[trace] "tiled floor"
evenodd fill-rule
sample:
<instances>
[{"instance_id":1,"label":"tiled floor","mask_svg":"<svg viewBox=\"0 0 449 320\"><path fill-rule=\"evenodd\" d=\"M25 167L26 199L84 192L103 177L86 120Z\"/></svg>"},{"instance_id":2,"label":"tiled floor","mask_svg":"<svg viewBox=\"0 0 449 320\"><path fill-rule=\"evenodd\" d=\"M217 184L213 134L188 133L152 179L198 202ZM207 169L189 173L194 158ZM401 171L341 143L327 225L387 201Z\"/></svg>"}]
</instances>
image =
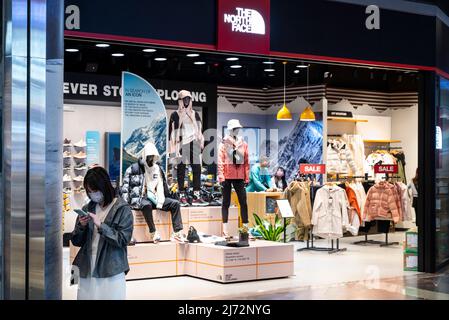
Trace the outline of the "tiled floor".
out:
<instances>
[{"instance_id":1,"label":"tiled floor","mask_svg":"<svg viewBox=\"0 0 449 320\"><path fill-rule=\"evenodd\" d=\"M309 251L295 252L295 276L287 278L240 283L224 284L188 277L179 277L134 281L127 282L127 299L282 299L414 299L418 298L433 299L449 299L449 276L426 275L413 272L403 272L403 262L402 243L404 239L404 233L398 232L390 236L390 241L399 241L402 245L389 247L352 245L352 242L363 239L361 237L343 239L340 246L348 251L333 254ZM65 249L64 260L65 273L64 288L64 299L76 299L76 287L67 286L70 272L67 249ZM378 235L369 237L375 240L383 240L385 236ZM327 241L321 240L315 244L322 247L327 245ZM297 248L305 247L304 243L294 243ZM439 294L435 288L440 289Z\"/></svg>"}]
</instances>

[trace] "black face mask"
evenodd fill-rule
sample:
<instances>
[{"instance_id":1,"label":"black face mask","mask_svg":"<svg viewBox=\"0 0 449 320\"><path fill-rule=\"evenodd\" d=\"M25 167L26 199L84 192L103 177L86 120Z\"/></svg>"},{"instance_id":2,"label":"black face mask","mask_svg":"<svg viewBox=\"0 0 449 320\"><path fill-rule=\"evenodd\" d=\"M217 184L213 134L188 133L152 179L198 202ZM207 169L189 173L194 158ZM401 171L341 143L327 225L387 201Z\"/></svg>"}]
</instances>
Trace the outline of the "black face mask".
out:
<instances>
[{"instance_id":1,"label":"black face mask","mask_svg":"<svg viewBox=\"0 0 449 320\"><path fill-rule=\"evenodd\" d=\"M154 156L147 156L146 161L147 165L150 167L152 167L154 163Z\"/></svg>"},{"instance_id":2,"label":"black face mask","mask_svg":"<svg viewBox=\"0 0 449 320\"><path fill-rule=\"evenodd\" d=\"M191 97L187 96L183 98L182 97L183 104L185 108L189 107L191 101Z\"/></svg>"}]
</instances>

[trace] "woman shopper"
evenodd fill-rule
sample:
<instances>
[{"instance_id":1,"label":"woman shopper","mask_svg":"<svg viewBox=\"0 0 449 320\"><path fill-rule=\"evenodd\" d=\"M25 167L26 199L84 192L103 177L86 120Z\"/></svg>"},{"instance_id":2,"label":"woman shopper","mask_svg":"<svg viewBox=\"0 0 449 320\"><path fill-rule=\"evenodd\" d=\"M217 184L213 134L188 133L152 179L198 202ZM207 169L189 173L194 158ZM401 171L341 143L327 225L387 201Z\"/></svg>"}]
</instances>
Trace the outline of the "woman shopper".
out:
<instances>
[{"instance_id":1,"label":"woman shopper","mask_svg":"<svg viewBox=\"0 0 449 320\"><path fill-rule=\"evenodd\" d=\"M416 171L415 176L409 184L408 187L409 196L412 198L412 207L414 208L415 212L415 223L419 228L418 222L419 220L417 216L418 214L418 185L419 181L418 176L419 171L417 167Z\"/></svg>"},{"instance_id":2,"label":"woman shopper","mask_svg":"<svg viewBox=\"0 0 449 320\"><path fill-rule=\"evenodd\" d=\"M127 246L131 239L133 230L133 216L129 205L119 197L116 197L116 193L110 181L110 177L104 168L97 166L88 171L84 179L84 186L90 201L83 209L88 215L84 217L78 216L71 240L74 245L81 248L73 263L79 270L78 300L124 300L126 296L126 287L125 276L129 269L127 254Z\"/></svg>"},{"instance_id":3,"label":"woman shopper","mask_svg":"<svg viewBox=\"0 0 449 320\"><path fill-rule=\"evenodd\" d=\"M278 167L275 174L272 178L271 181L271 185L281 191L285 191L286 187L287 189L287 184L285 174L285 169L282 167Z\"/></svg>"}]
</instances>

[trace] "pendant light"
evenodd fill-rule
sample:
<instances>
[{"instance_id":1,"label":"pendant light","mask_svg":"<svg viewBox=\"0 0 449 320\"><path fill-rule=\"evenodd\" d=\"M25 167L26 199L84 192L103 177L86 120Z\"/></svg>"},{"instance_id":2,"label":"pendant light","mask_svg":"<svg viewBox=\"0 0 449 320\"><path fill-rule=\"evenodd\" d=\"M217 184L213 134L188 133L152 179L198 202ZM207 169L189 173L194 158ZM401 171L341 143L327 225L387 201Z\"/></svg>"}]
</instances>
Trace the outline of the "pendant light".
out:
<instances>
[{"instance_id":1,"label":"pendant light","mask_svg":"<svg viewBox=\"0 0 449 320\"><path fill-rule=\"evenodd\" d=\"M283 98L284 102L283 103L283 107L278 111L277 116L277 120L282 121L288 121L292 120L292 115L286 104L286 66L287 62L283 61L284 67L284 94Z\"/></svg>"},{"instance_id":2,"label":"pendant light","mask_svg":"<svg viewBox=\"0 0 449 320\"><path fill-rule=\"evenodd\" d=\"M300 121L308 122L315 121L316 119L315 115L310 104L309 104L302 113L300 117ZM309 99L309 71L310 67L308 67L307 70L307 103Z\"/></svg>"}]
</instances>

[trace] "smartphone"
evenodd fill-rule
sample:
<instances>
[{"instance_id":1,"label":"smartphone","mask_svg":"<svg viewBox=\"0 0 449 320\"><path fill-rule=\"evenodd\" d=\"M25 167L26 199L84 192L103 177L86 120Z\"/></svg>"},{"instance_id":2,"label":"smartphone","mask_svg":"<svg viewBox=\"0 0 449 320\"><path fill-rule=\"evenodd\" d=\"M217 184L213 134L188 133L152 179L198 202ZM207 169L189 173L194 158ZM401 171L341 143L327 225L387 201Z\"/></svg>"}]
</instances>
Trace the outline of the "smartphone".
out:
<instances>
[{"instance_id":1,"label":"smartphone","mask_svg":"<svg viewBox=\"0 0 449 320\"><path fill-rule=\"evenodd\" d=\"M74 209L75 214L76 213L81 217L85 217L89 216L88 213L80 209Z\"/></svg>"}]
</instances>

